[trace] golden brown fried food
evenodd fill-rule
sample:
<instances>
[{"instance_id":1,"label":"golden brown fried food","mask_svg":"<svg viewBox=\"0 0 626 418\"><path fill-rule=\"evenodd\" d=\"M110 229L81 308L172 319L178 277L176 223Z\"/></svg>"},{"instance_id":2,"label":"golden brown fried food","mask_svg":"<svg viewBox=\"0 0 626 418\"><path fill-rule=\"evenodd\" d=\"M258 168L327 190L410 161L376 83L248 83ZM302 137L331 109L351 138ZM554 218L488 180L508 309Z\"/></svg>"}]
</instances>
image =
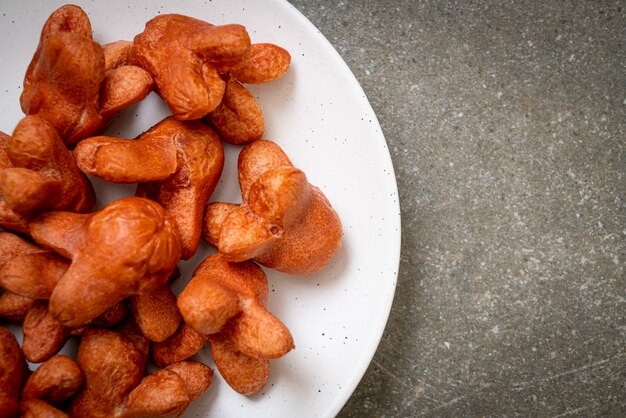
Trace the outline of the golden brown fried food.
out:
<instances>
[{"instance_id":1,"label":"golden brown fried food","mask_svg":"<svg viewBox=\"0 0 626 418\"><path fill-rule=\"evenodd\" d=\"M23 340L22 349L27 360L34 363L38 363L46 361L61 350L70 335L70 329L55 319L49 311L47 301L39 301L30 309L24 320L23 327Z\"/></svg>"},{"instance_id":2,"label":"golden brown fried food","mask_svg":"<svg viewBox=\"0 0 626 418\"><path fill-rule=\"evenodd\" d=\"M218 137L211 129L199 123L189 122L180 122L169 118L165 123L178 130L173 142L176 147L177 161L176 171L169 178L159 182L143 182L138 185L137 195L159 202L172 216L176 222L182 239L182 259L189 259L195 254L200 240L204 206L217 185L223 168L224 158L223 150ZM184 130L180 125L185 124Z\"/></svg>"},{"instance_id":3,"label":"golden brown fried food","mask_svg":"<svg viewBox=\"0 0 626 418\"><path fill-rule=\"evenodd\" d=\"M31 399L21 401L20 407L22 414L22 418L68 418L68 415L43 400L33 398Z\"/></svg>"},{"instance_id":4,"label":"golden brown fried food","mask_svg":"<svg viewBox=\"0 0 626 418\"><path fill-rule=\"evenodd\" d=\"M229 75L233 78L238 80L242 83L249 84L254 84L263 83L275 80L284 75L290 66L291 58L290 54L283 47L268 43L257 43L251 45L249 55L234 68L230 70Z\"/></svg>"},{"instance_id":5,"label":"golden brown fried food","mask_svg":"<svg viewBox=\"0 0 626 418\"><path fill-rule=\"evenodd\" d=\"M269 375L269 364L266 360L282 357L294 347L292 336L284 324L266 310L268 285L266 277L261 268L252 262L233 263L226 261L222 255L218 254L206 258L194 272L192 279L180 295L178 301L179 308L187 324L203 334L210 334L211 347L216 365L227 382L237 391L244 394L251 394L263 387Z\"/></svg>"},{"instance_id":6,"label":"golden brown fried food","mask_svg":"<svg viewBox=\"0 0 626 418\"><path fill-rule=\"evenodd\" d=\"M76 393L84 382L84 376L81 370L76 363L69 357L65 355L55 355L42 364L27 380L22 393L22 400L31 399L35 398L43 400L52 404L58 404L68 399Z\"/></svg>"},{"instance_id":7,"label":"golden brown fried food","mask_svg":"<svg viewBox=\"0 0 626 418\"><path fill-rule=\"evenodd\" d=\"M28 115L37 114L50 121L69 145L75 143L77 139L99 129L103 123L97 108L98 93L104 78L104 60L100 46L95 42L85 36L69 32L59 32L42 42L32 66L32 73L27 73L24 84L24 91L21 97L22 110ZM47 62L57 63L53 66L46 66ZM62 83L58 80L69 80L71 83Z\"/></svg>"},{"instance_id":8,"label":"golden brown fried food","mask_svg":"<svg viewBox=\"0 0 626 418\"><path fill-rule=\"evenodd\" d=\"M6 144L6 152L12 166L0 170L0 192L10 208L25 218L29 218L42 211L65 210L76 212L87 212L91 210L96 200L92 186L86 177L77 167L73 159L53 126L39 116L28 116L20 121Z\"/></svg>"},{"instance_id":9,"label":"golden brown fried food","mask_svg":"<svg viewBox=\"0 0 626 418\"><path fill-rule=\"evenodd\" d=\"M179 121L170 117L160 122L135 140L131 140L108 137L93 137L80 142L74 153L79 167L84 172L112 182L129 183L138 182L137 196L144 197L158 202L168 210L177 224L183 243L182 258L187 259L195 254L200 238L203 208L218 182L222 171L224 160L223 149L218 137L212 129L199 122L193 121Z\"/></svg>"},{"instance_id":10,"label":"golden brown fried food","mask_svg":"<svg viewBox=\"0 0 626 418\"><path fill-rule=\"evenodd\" d=\"M250 41L247 31L243 26L237 25L214 26L206 22L182 15L169 14L158 16L146 23L145 31L135 37L133 51L133 63L147 70L155 81L158 92L168 105L175 118L181 120L192 120L199 119L215 109L221 101L225 86L220 74L238 65L249 53Z\"/></svg>"},{"instance_id":11,"label":"golden brown fried food","mask_svg":"<svg viewBox=\"0 0 626 418\"><path fill-rule=\"evenodd\" d=\"M7 417L12 417L17 416L19 405L19 399L23 384L25 380L27 371L27 366L22 352L15 337L11 332L0 326L0 416Z\"/></svg>"},{"instance_id":12,"label":"golden brown fried food","mask_svg":"<svg viewBox=\"0 0 626 418\"><path fill-rule=\"evenodd\" d=\"M45 251L41 250L41 252L28 254L22 254L15 257L0 267L0 286L10 291L19 295L35 299L49 299L53 289L57 282L65 273L69 265L68 261L49 251Z\"/></svg>"},{"instance_id":13,"label":"golden brown fried food","mask_svg":"<svg viewBox=\"0 0 626 418\"><path fill-rule=\"evenodd\" d=\"M12 137L0 133L0 226L28 233L45 249L0 231L0 316L24 320L24 355L33 362L47 361L31 376L24 390L21 408L24 417L67 416L55 407L79 391L69 405L70 416L121 417L178 416L211 385L212 370L199 362L183 361L199 351L210 337L214 359L228 383L241 394L259 392L269 377L269 359L281 357L294 347L290 331L266 309L268 280L252 259L282 271L307 274L321 269L340 248L341 223L323 194L306 180L277 145L265 140L248 146L240 153L239 178L244 203L240 205L218 203L207 206L204 222L205 237L221 251L202 262L178 301L166 282L180 258L188 259L195 253L202 230L204 206L217 184L225 161L218 135L196 119L203 118L230 143L247 144L263 136L264 120L257 102L241 83L265 83L284 75L290 64L290 53L273 44L251 44L245 28L239 25L216 26L182 15L163 15L151 20L133 42L119 41L103 46L93 41L90 20L79 6L65 5L52 14L42 29L39 45L26 74L20 103L27 116L17 127ZM81 142L74 152L81 170L112 182L139 182L136 197L119 200L94 213L86 214L94 205L94 190L65 147L103 131L119 110L146 97L154 84L174 114L133 141L97 136ZM54 355L70 335L82 335L77 364L64 355ZM165 368L143 378L149 353L157 366ZM17 415L19 392L9 407ZM99 328L116 326L119 333ZM0 416L5 405L0 394Z\"/></svg>"},{"instance_id":14,"label":"golden brown fried food","mask_svg":"<svg viewBox=\"0 0 626 418\"><path fill-rule=\"evenodd\" d=\"M4 291L0 297L0 318L15 322L20 322L24 320L29 310L33 307L37 300L30 298L18 295L9 291Z\"/></svg>"},{"instance_id":15,"label":"golden brown fried food","mask_svg":"<svg viewBox=\"0 0 626 418\"><path fill-rule=\"evenodd\" d=\"M184 382L179 375L166 369L162 369L143 378L139 385L132 390L127 398L119 416L126 418L157 417L163 416L172 417L177 417L182 415L190 402L190 398L185 386Z\"/></svg>"},{"instance_id":16,"label":"golden brown fried food","mask_svg":"<svg viewBox=\"0 0 626 418\"><path fill-rule=\"evenodd\" d=\"M130 62L133 45L131 41L120 40L103 45L103 51L105 62L105 71L109 71L121 66L128 65Z\"/></svg>"},{"instance_id":17,"label":"golden brown fried food","mask_svg":"<svg viewBox=\"0 0 626 418\"><path fill-rule=\"evenodd\" d=\"M34 244L26 240L15 234L4 231L0 231L0 267L18 255L34 253L46 251Z\"/></svg>"},{"instance_id":18,"label":"golden brown fried food","mask_svg":"<svg viewBox=\"0 0 626 418\"><path fill-rule=\"evenodd\" d=\"M125 398L140 381L143 373L141 355L133 344L115 332L98 329L90 329L85 332L79 345L77 362L85 376L85 382L81 390L72 400L68 410L71 416L83 417L83 416L108 418L114 416L115 408L122 404Z\"/></svg>"},{"instance_id":19,"label":"golden brown fried food","mask_svg":"<svg viewBox=\"0 0 626 418\"><path fill-rule=\"evenodd\" d=\"M244 147L239 157L238 172L243 201L241 205L213 203L206 206L203 228L203 237L230 261L242 261L251 259L276 270L296 274L312 274L322 269L341 248L342 227L338 216L322 192L317 188L309 184L304 173L295 168L281 148L271 141L259 140Z\"/></svg>"},{"instance_id":20,"label":"golden brown fried food","mask_svg":"<svg viewBox=\"0 0 626 418\"><path fill-rule=\"evenodd\" d=\"M51 251L42 248L18 236L8 232L0 232L0 286L11 293L32 299L48 299L56 283L67 269L69 263Z\"/></svg>"},{"instance_id":21,"label":"golden brown fried food","mask_svg":"<svg viewBox=\"0 0 626 418\"><path fill-rule=\"evenodd\" d=\"M69 264L66 260L60 257L53 252L39 247L15 235L5 232L0 232L0 248L3 252L4 257L0 257L0 286L13 293L33 299L48 299L54 287L58 281L66 272Z\"/></svg>"},{"instance_id":22,"label":"golden brown fried food","mask_svg":"<svg viewBox=\"0 0 626 418\"><path fill-rule=\"evenodd\" d=\"M256 393L262 389L269 379L270 369L269 361L265 359L259 359L244 354L238 351L230 340L221 333L210 335L210 340L211 352L216 365L221 375L231 388L243 395L251 395Z\"/></svg>"},{"instance_id":23,"label":"golden brown fried food","mask_svg":"<svg viewBox=\"0 0 626 418\"><path fill-rule=\"evenodd\" d=\"M122 301L115 304L109 308L97 317L90 323L86 325L102 328L108 328L112 327L124 319L127 314L129 310L126 301Z\"/></svg>"},{"instance_id":24,"label":"golden brown fried food","mask_svg":"<svg viewBox=\"0 0 626 418\"><path fill-rule=\"evenodd\" d=\"M149 93L153 81L145 71L138 69L132 70L132 79L111 74L119 68L107 69L102 47L92 39L91 26L88 17L80 7L66 4L51 14L43 28L37 49L26 73L23 92L20 101L24 113L28 115L37 114L50 122L57 130L66 143L71 146L77 143L80 139L99 133L106 128L119 108L138 102Z\"/></svg>"},{"instance_id":25,"label":"golden brown fried food","mask_svg":"<svg viewBox=\"0 0 626 418\"><path fill-rule=\"evenodd\" d=\"M268 285L266 276L260 267L250 261L238 263L227 262L220 253L208 257L197 267L190 282L179 296L178 305L186 323L197 331L207 335L222 331L230 338L238 350L250 356L268 359L282 357L294 347L292 336L284 324L266 310Z\"/></svg>"},{"instance_id":26,"label":"golden brown fried food","mask_svg":"<svg viewBox=\"0 0 626 418\"><path fill-rule=\"evenodd\" d=\"M140 355L140 360L139 365L142 372L145 370L150 353L150 341L145 337L132 316L127 316L126 318L115 326L113 330L130 342L131 342Z\"/></svg>"},{"instance_id":27,"label":"golden brown fried food","mask_svg":"<svg viewBox=\"0 0 626 418\"><path fill-rule=\"evenodd\" d=\"M210 387L213 371L202 363L190 361L178 362L141 379L145 364L136 346L124 337L114 332L90 328L84 335L79 347L78 362L85 375L85 385L70 404L69 410L70 416L117 417L178 416L183 413L190 401L195 399Z\"/></svg>"},{"instance_id":28,"label":"golden brown fried food","mask_svg":"<svg viewBox=\"0 0 626 418\"><path fill-rule=\"evenodd\" d=\"M159 417L163 416L172 417L182 415L190 402L198 397L211 386L212 369L201 363L189 361L182 361L169 366L143 378L140 383L128 396L123 407L118 408L118 415L126 418L137 417Z\"/></svg>"},{"instance_id":29,"label":"golden brown fried food","mask_svg":"<svg viewBox=\"0 0 626 418\"><path fill-rule=\"evenodd\" d=\"M181 362L174 363L166 367L165 370L171 371L179 375L182 379L185 385L185 389L189 395L191 401L196 399L211 386L212 381L212 377L214 373L212 369L202 363L195 361L179 361Z\"/></svg>"},{"instance_id":30,"label":"golden brown fried food","mask_svg":"<svg viewBox=\"0 0 626 418\"><path fill-rule=\"evenodd\" d=\"M40 244L72 260L68 270L55 287L50 298L50 313L67 327L79 326L89 322L122 299L148 291L164 285L180 260L181 243L177 227L168 213L157 203L142 198L128 197L113 202L101 210L88 215L65 212L50 212L39 217L30 224L32 237Z\"/></svg>"},{"instance_id":31,"label":"golden brown fried food","mask_svg":"<svg viewBox=\"0 0 626 418\"><path fill-rule=\"evenodd\" d=\"M0 287L5 287L6 274L1 273L5 265L9 264L14 258L37 253L48 252L25 240L18 236L8 232L0 232L0 275L5 278L0 280ZM5 289L0 296L0 317L12 321L18 322L23 321L28 312L36 302L35 298L20 295ZM39 280L38 276L34 277L20 273L18 277L26 280L16 280L19 284L18 288L22 290L26 288L32 291L34 282L34 288L38 289L42 282L47 284L47 280ZM15 262L22 266L21 272L28 270L28 266L24 264ZM47 277L48 270L42 276Z\"/></svg>"},{"instance_id":32,"label":"golden brown fried food","mask_svg":"<svg viewBox=\"0 0 626 418\"><path fill-rule=\"evenodd\" d=\"M200 334L183 321L176 332L172 336L161 342L156 342L152 343L151 352L152 362L159 367L164 367L177 362L185 360L197 353L204 345L208 339L207 335Z\"/></svg>"},{"instance_id":33,"label":"golden brown fried food","mask_svg":"<svg viewBox=\"0 0 626 418\"><path fill-rule=\"evenodd\" d=\"M224 95L222 101L214 111L206 115L203 120L213 126L220 135L221 138L230 143L237 144L247 144L262 137L264 130L264 117L253 95L243 86L237 80L232 80L227 83Z\"/></svg>"},{"instance_id":34,"label":"golden brown fried food","mask_svg":"<svg viewBox=\"0 0 626 418\"><path fill-rule=\"evenodd\" d=\"M0 193L0 227L19 232L28 232L28 220L14 211L9 205L6 199L2 193ZM14 167L8 156L7 148L10 136L0 131L0 170L8 169Z\"/></svg>"},{"instance_id":35,"label":"golden brown fried food","mask_svg":"<svg viewBox=\"0 0 626 418\"><path fill-rule=\"evenodd\" d=\"M167 284L158 288L130 298L130 306L134 319L143 334L151 341L159 342L163 341L176 332L180 323L181 317L176 304L176 296Z\"/></svg>"},{"instance_id":36,"label":"golden brown fried food","mask_svg":"<svg viewBox=\"0 0 626 418\"><path fill-rule=\"evenodd\" d=\"M254 97L241 83L256 84L274 80L282 76L289 68L291 57L286 50L276 45L267 43L251 44L250 52L238 65L222 76L227 80L227 84L222 101L216 109L205 116L203 120L215 128L222 138L229 143L238 144L246 144L261 138L264 131L264 118L261 110Z\"/></svg>"},{"instance_id":37,"label":"golden brown fried food","mask_svg":"<svg viewBox=\"0 0 626 418\"><path fill-rule=\"evenodd\" d=\"M24 90L20 99L24 114L38 114L53 124L64 139L71 143L75 142L75 137L101 123L97 103L100 86L104 78L104 58L101 47L91 39L91 26L88 18L82 9L76 6L66 5L55 11L48 19L42 31L38 48L28 68L24 82Z\"/></svg>"},{"instance_id":38,"label":"golden brown fried food","mask_svg":"<svg viewBox=\"0 0 626 418\"><path fill-rule=\"evenodd\" d=\"M83 134L81 138L100 133L107 127L114 116L125 107L140 101L148 95L152 90L153 81L151 76L144 70L136 66L130 65L123 65L106 72L104 81L101 87L99 101L99 112L103 119L103 124L96 130L87 135Z\"/></svg>"}]
</instances>

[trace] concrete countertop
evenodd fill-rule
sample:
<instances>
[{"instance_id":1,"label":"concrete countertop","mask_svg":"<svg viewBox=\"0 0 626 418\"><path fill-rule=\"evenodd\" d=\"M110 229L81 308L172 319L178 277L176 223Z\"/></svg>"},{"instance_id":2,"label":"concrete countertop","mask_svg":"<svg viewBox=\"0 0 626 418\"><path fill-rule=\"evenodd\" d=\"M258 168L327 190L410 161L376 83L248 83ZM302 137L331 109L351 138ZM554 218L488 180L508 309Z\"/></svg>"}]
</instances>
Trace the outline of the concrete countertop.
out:
<instances>
[{"instance_id":1,"label":"concrete countertop","mask_svg":"<svg viewBox=\"0 0 626 418\"><path fill-rule=\"evenodd\" d=\"M337 49L362 85L382 125L394 161L402 208L402 255L396 295L386 331L370 367L340 417L385 416L626 416L626 341L624 260L626 253L626 158L624 153L626 117L626 5L621 1L490 1L332 1L295 0L291 3L313 22Z\"/></svg>"}]
</instances>

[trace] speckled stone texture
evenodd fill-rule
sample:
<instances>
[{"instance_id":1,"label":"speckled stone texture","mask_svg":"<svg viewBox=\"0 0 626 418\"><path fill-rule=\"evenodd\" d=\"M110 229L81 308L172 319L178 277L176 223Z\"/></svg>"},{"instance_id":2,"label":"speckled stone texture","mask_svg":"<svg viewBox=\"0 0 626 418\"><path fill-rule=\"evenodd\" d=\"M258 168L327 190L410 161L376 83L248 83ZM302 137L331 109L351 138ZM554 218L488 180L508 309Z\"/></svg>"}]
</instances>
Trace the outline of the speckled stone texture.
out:
<instances>
[{"instance_id":1,"label":"speckled stone texture","mask_svg":"<svg viewBox=\"0 0 626 418\"><path fill-rule=\"evenodd\" d=\"M621 1L332 1L296 0L292 3L318 27L344 58L364 88L378 116L391 150L401 197L403 232L401 267L396 296L386 331L368 372L341 413L340 417L389 416L406 417L429 416L626 416L626 323L625 319L626 167L626 4Z\"/></svg>"}]
</instances>

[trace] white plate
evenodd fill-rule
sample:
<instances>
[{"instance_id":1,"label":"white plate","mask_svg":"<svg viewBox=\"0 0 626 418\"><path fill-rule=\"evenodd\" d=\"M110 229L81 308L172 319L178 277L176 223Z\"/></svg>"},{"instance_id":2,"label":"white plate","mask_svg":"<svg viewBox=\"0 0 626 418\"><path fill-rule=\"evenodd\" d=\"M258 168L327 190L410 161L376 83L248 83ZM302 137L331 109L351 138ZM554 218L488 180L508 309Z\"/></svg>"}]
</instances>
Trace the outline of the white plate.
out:
<instances>
[{"instance_id":1,"label":"white plate","mask_svg":"<svg viewBox=\"0 0 626 418\"><path fill-rule=\"evenodd\" d=\"M253 416L258 417L328 417L337 414L357 385L370 362L384 330L395 289L400 248L400 212L393 168L383 134L365 95L347 66L323 35L291 5L282 1L201 1L171 2L151 0L129 1L77 1L90 16L96 40L101 43L131 38L142 30L146 21L158 14L181 13L217 24L238 23L246 26L253 42L271 42L285 47L292 54L292 66L284 77L272 83L252 87L266 118L265 138L277 141L296 165L306 173L311 183L321 188L341 217L344 229L343 249L326 269L312 277L296 277L267 270L271 286L269 309L291 329L297 348L283 358L271 362L271 378L261 394L249 397L239 396L216 374L213 387L189 407L186 417L211 417ZM10 134L22 115L19 104L23 76L37 44L40 30L47 16L63 3L59 1L39 0L35 1L1 1L0 6L0 51L2 58L0 72L0 130ZM167 109L153 93L143 102L125 111L109 130L109 134L132 138L167 116ZM211 200L240 201L236 177L236 160L240 147L229 146L222 180ZM111 185L95 180L100 206L114 198L134 194L134 187ZM188 279L192 270L212 249L203 244L196 256L182 265L183 277L176 285L180 289ZM207 349L197 357L213 366Z\"/></svg>"}]
</instances>

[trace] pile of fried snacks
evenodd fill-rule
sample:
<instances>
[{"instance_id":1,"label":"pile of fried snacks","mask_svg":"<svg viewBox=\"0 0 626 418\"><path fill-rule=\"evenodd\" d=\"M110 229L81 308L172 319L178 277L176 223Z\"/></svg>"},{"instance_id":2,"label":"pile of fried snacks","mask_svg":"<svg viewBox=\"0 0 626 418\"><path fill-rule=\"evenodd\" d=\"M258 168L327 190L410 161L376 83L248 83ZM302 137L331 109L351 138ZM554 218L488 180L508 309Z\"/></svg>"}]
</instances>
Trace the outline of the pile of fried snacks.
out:
<instances>
[{"instance_id":1,"label":"pile of fried snacks","mask_svg":"<svg viewBox=\"0 0 626 418\"><path fill-rule=\"evenodd\" d=\"M290 53L273 43L252 43L245 27L235 24L217 26L194 18L176 14L160 15L147 22L144 30L131 41L120 40L102 46L93 40L90 19L79 6L65 5L51 14L43 27L39 42L25 75L20 104L25 116L10 135L0 132L0 278L0 321L22 324L22 346L7 328L0 326L0 417L179 417L193 400L210 388L214 372L209 366L190 358L208 345L219 374L232 389L246 396L259 392L270 378L270 360L284 356L296 346L288 328L268 310L268 280L261 266L296 275L310 275L323 269L341 248L342 228L340 220L322 191L309 183L306 176L275 142L262 139L265 129L263 112L245 85L270 82L284 75L290 67ZM153 91L170 107L171 115L134 139L102 136L119 111L142 100ZM237 168L242 203L208 202L221 177L224 164L223 141L241 146ZM110 182L137 184L135 196L123 197L94 212L96 195L87 175ZM191 277L180 277L178 263L195 255L201 238L218 250L197 265ZM59 352L70 337L79 340L75 359ZM169 288L174 279L188 282L179 296Z\"/></svg>"}]
</instances>

